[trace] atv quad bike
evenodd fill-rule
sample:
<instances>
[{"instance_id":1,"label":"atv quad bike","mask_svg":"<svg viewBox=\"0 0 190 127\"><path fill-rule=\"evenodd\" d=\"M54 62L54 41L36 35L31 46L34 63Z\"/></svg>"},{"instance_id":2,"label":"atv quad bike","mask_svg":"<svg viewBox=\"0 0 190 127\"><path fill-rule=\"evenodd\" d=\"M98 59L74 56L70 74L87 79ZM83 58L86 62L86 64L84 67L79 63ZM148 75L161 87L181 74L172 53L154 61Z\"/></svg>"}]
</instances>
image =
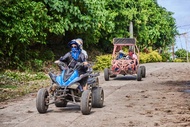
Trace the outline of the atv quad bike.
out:
<instances>
[{"instance_id":1,"label":"atv quad bike","mask_svg":"<svg viewBox=\"0 0 190 127\"><path fill-rule=\"evenodd\" d=\"M110 78L114 78L118 76L116 75L136 75L136 77L137 81L141 81L143 77L144 79L146 75L146 70L145 66L140 66L139 59L139 50L136 44L136 40L133 38L114 38L113 41L114 48L113 50L111 63L111 67L107 68L104 69L104 78L107 82L109 79ZM119 59L117 57L119 53L119 51L124 50L130 50L128 49L132 49L134 54L136 54L137 58L138 59L130 59L130 57L129 56L125 54L125 56Z\"/></svg>"},{"instance_id":2,"label":"atv quad bike","mask_svg":"<svg viewBox=\"0 0 190 127\"><path fill-rule=\"evenodd\" d=\"M46 113L50 104L55 104L56 107L66 107L69 101L70 102L79 105L82 113L83 115L87 115L90 114L91 110L92 107L101 108L103 107L104 97L104 93L103 88L99 86L99 81L98 79L99 73L93 73L92 71L88 71L87 73L80 75L79 74L78 69L82 66L84 66L80 63L76 65L74 69L73 68L69 68L60 62L59 61L59 66L61 70L61 75L56 75L52 72L49 73L50 78L52 82L50 87L48 88L42 88L38 91L36 99L36 107L39 113ZM84 83L88 86L87 90L83 90L81 84ZM83 79L88 79L86 80Z\"/></svg>"}]
</instances>

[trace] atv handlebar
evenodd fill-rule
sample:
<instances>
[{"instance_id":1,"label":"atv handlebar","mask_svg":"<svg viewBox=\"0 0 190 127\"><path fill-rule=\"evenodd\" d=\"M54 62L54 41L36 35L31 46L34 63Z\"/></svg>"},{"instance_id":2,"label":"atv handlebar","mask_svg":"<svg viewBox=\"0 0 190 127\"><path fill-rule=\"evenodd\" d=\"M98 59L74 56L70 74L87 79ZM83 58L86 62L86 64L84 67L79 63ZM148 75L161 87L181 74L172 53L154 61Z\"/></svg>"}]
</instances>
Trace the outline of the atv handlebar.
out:
<instances>
[{"instance_id":1,"label":"atv handlebar","mask_svg":"<svg viewBox=\"0 0 190 127\"><path fill-rule=\"evenodd\" d=\"M57 60L53 63L56 63L61 70L65 70L63 69L68 67L67 64L59 60Z\"/></svg>"},{"instance_id":2,"label":"atv handlebar","mask_svg":"<svg viewBox=\"0 0 190 127\"><path fill-rule=\"evenodd\" d=\"M61 70L65 70L63 69L68 68L68 65L66 63L59 60L57 60L53 62L58 65ZM77 62L74 68L75 69L79 67L86 66L86 67L90 67L91 65L87 62Z\"/></svg>"}]
</instances>

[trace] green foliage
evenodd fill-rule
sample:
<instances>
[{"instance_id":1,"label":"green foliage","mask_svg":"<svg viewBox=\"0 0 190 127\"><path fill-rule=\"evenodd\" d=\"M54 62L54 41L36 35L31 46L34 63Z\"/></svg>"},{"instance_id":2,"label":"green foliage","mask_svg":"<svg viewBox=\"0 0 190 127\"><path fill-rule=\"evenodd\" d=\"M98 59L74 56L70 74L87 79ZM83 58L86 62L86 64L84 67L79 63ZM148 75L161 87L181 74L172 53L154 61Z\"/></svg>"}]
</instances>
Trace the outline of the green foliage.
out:
<instances>
[{"instance_id":1,"label":"green foliage","mask_svg":"<svg viewBox=\"0 0 190 127\"><path fill-rule=\"evenodd\" d=\"M150 61L148 62L162 62L162 58L157 51L154 51L149 54L150 56Z\"/></svg>"},{"instance_id":2,"label":"green foliage","mask_svg":"<svg viewBox=\"0 0 190 127\"><path fill-rule=\"evenodd\" d=\"M175 19L172 17L173 13L169 12L167 12L165 8L160 7L155 1L149 0L144 1L142 0L134 1L136 0L118 0L113 2L112 0L108 0L106 8L108 8L112 17L114 25L114 29L111 33L107 33L106 37L110 37L110 40L115 37L129 37L129 26L130 22L133 22L134 33L134 37L137 38L138 46L142 48L151 46L155 49L160 48L160 47L164 48L174 43L174 37L177 32L175 24Z\"/></svg>"},{"instance_id":3,"label":"green foliage","mask_svg":"<svg viewBox=\"0 0 190 127\"><path fill-rule=\"evenodd\" d=\"M140 63L146 63L151 60L149 60L149 55L145 53L140 53Z\"/></svg>"},{"instance_id":4,"label":"green foliage","mask_svg":"<svg viewBox=\"0 0 190 127\"><path fill-rule=\"evenodd\" d=\"M31 73L27 72L23 73L16 71L12 71L8 70L3 73L0 74L0 102L8 99L13 98L27 94L31 92L36 92L39 88L44 87L48 87L46 86L50 84L43 82L47 79L49 79L45 74L41 72L37 73ZM37 81L39 80L40 82Z\"/></svg>"},{"instance_id":5,"label":"green foliage","mask_svg":"<svg viewBox=\"0 0 190 127\"><path fill-rule=\"evenodd\" d=\"M152 52L147 54L145 53L140 53L140 63L144 63L157 62L161 62L162 60L162 58L157 51L152 51Z\"/></svg>"},{"instance_id":6,"label":"green foliage","mask_svg":"<svg viewBox=\"0 0 190 127\"><path fill-rule=\"evenodd\" d=\"M38 59L35 59L31 62L33 62L33 68L42 68L43 66L43 61Z\"/></svg>"},{"instance_id":7,"label":"green foliage","mask_svg":"<svg viewBox=\"0 0 190 127\"><path fill-rule=\"evenodd\" d=\"M0 32L3 36L1 40L5 42L8 41L12 41L11 43L19 44L20 43L26 44L26 45L34 43L45 43L45 38L47 34L42 30L45 30L48 26L48 21L50 18L47 14L48 10L47 10L42 2L35 2L31 0L16 0L13 2L7 2L3 4L1 4L0 8L0 12L2 16L0 21L0 25L4 27L0 30Z\"/></svg>"},{"instance_id":8,"label":"green foliage","mask_svg":"<svg viewBox=\"0 0 190 127\"><path fill-rule=\"evenodd\" d=\"M161 47L164 48L174 43L174 37L176 33L175 19L172 17L173 13L168 11L164 8L160 7L155 1L151 0L100 0L47 0L8 0L6 1L1 1L0 8L0 13L1 17L0 22L0 47L1 45L0 57L3 65L13 69L27 69L29 64L32 67L42 67L44 62L47 60L53 60L54 56L53 53L47 52L46 53L51 55L45 55L41 56L45 50L43 45L47 43L54 43L49 40L52 36L63 38L61 40L57 40L61 43L65 43L74 38L81 37L84 41L85 47L90 48L94 46L98 47L101 51L110 52L113 38L118 37L129 37L129 26L130 22L133 22L134 34L133 36L137 39L138 46L142 49L151 46L154 50Z\"/></svg>"},{"instance_id":9,"label":"green foliage","mask_svg":"<svg viewBox=\"0 0 190 127\"><path fill-rule=\"evenodd\" d=\"M102 56L97 56L96 59L95 65L93 67L94 70L103 70L103 69L111 66L111 55L100 55Z\"/></svg>"},{"instance_id":10,"label":"green foliage","mask_svg":"<svg viewBox=\"0 0 190 127\"><path fill-rule=\"evenodd\" d=\"M176 56L180 58L181 57L186 57L187 55L187 51L184 49L178 49L175 53Z\"/></svg>"},{"instance_id":11,"label":"green foliage","mask_svg":"<svg viewBox=\"0 0 190 127\"><path fill-rule=\"evenodd\" d=\"M175 58L173 62L184 62L184 60L177 58L176 59Z\"/></svg>"},{"instance_id":12,"label":"green foliage","mask_svg":"<svg viewBox=\"0 0 190 127\"><path fill-rule=\"evenodd\" d=\"M168 60L171 61L171 53L167 52L166 53L162 53L161 55L162 59L162 62L167 62Z\"/></svg>"},{"instance_id":13,"label":"green foliage","mask_svg":"<svg viewBox=\"0 0 190 127\"><path fill-rule=\"evenodd\" d=\"M0 85L0 88L4 88L15 89L18 87L14 85Z\"/></svg>"},{"instance_id":14,"label":"green foliage","mask_svg":"<svg viewBox=\"0 0 190 127\"><path fill-rule=\"evenodd\" d=\"M30 52L29 48L37 43L43 44L47 43L45 41L47 34L45 31L47 29L50 18L47 14L48 10L47 9L42 2L37 2L30 0L15 0L13 1L11 0L9 1L4 2L4 4L0 4L0 16L1 14L0 25L1 26L0 33L1 37L0 38L0 43L2 51L0 51L4 54L0 54L0 58L3 59L6 64L11 68L22 68L24 64L25 60L31 59L27 56L26 52Z\"/></svg>"},{"instance_id":15,"label":"green foliage","mask_svg":"<svg viewBox=\"0 0 190 127\"><path fill-rule=\"evenodd\" d=\"M5 78L9 80L7 81L11 81L11 80L16 82L16 81L20 82L27 81L32 81L42 79L47 79L47 75L46 77L45 74L41 72L37 72L33 74L34 73L29 72L31 73L27 72L22 72L22 73L18 71L14 71L6 70L2 75L1 73L1 78Z\"/></svg>"}]
</instances>

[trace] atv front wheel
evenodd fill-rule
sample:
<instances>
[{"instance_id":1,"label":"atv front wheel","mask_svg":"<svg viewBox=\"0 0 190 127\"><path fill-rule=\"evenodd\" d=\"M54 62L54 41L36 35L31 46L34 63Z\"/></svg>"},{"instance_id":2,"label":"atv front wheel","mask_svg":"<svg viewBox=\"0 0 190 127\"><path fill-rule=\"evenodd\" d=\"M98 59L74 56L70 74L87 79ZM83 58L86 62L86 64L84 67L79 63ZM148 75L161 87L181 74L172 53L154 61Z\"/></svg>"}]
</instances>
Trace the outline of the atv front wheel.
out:
<instances>
[{"instance_id":1,"label":"atv front wheel","mask_svg":"<svg viewBox=\"0 0 190 127\"><path fill-rule=\"evenodd\" d=\"M104 79L107 81L109 81L109 70L110 69L106 68L104 70Z\"/></svg>"},{"instance_id":2,"label":"atv front wheel","mask_svg":"<svg viewBox=\"0 0 190 127\"><path fill-rule=\"evenodd\" d=\"M92 94L91 90L87 90L83 91L81 98L81 111L83 115L87 115L90 114L92 106Z\"/></svg>"},{"instance_id":3,"label":"atv front wheel","mask_svg":"<svg viewBox=\"0 0 190 127\"><path fill-rule=\"evenodd\" d=\"M103 88L99 87L96 87L92 88L92 107L98 108L102 108L103 107L104 97L104 93Z\"/></svg>"},{"instance_id":4,"label":"atv front wheel","mask_svg":"<svg viewBox=\"0 0 190 127\"><path fill-rule=\"evenodd\" d=\"M39 113L46 113L49 105L48 106L49 102L49 94L47 90L48 89L42 88L38 91L36 101L36 107Z\"/></svg>"}]
</instances>

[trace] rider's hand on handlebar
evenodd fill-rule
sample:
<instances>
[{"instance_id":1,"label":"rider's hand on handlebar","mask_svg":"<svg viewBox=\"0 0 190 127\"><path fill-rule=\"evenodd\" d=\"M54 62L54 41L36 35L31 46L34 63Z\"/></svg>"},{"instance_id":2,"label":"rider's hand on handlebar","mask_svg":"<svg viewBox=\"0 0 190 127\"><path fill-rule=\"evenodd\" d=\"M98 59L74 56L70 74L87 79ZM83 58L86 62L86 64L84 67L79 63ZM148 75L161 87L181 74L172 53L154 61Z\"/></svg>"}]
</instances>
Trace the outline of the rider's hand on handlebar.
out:
<instances>
[{"instance_id":1,"label":"rider's hand on handlebar","mask_svg":"<svg viewBox=\"0 0 190 127\"><path fill-rule=\"evenodd\" d=\"M56 61L53 62L57 64L60 63L60 60L56 60Z\"/></svg>"},{"instance_id":2,"label":"rider's hand on handlebar","mask_svg":"<svg viewBox=\"0 0 190 127\"><path fill-rule=\"evenodd\" d=\"M88 65L88 62L83 62L83 65Z\"/></svg>"}]
</instances>

